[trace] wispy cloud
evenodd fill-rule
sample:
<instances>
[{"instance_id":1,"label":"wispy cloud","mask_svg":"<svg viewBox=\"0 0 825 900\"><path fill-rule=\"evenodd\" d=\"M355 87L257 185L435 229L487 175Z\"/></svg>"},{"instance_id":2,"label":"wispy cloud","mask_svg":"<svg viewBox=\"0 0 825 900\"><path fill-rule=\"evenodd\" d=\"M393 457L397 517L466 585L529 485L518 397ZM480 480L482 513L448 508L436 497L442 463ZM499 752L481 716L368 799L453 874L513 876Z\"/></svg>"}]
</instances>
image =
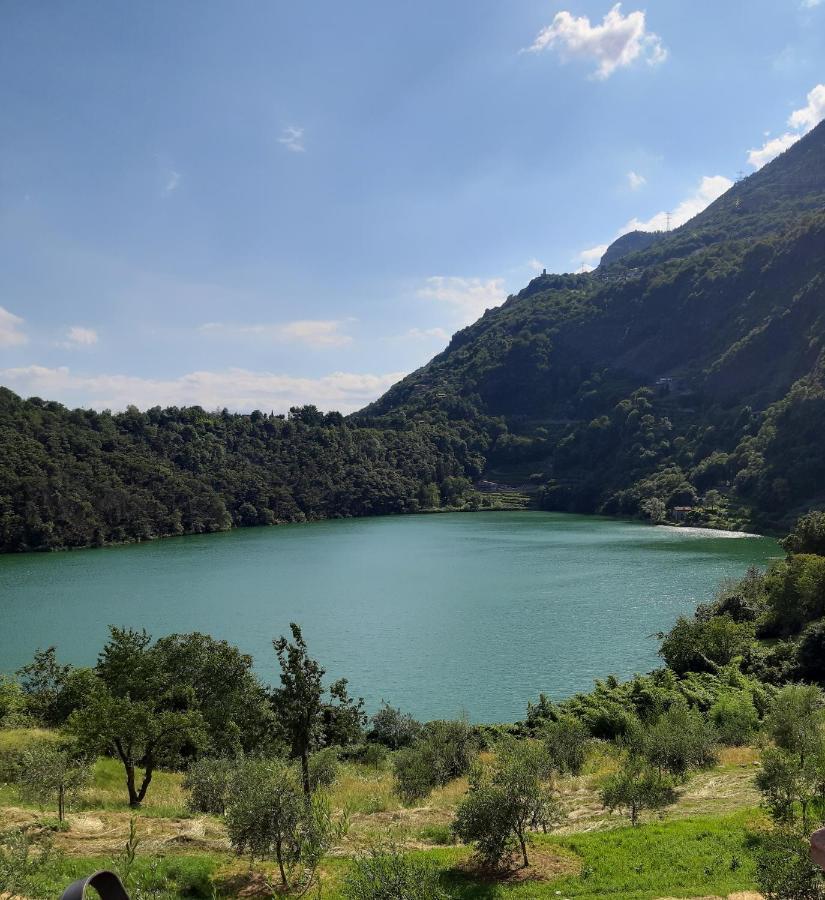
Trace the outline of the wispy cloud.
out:
<instances>
[{"instance_id":1,"label":"wispy cloud","mask_svg":"<svg viewBox=\"0 0 825 900\"><path fill-rule=\"evenodd\" d=\"M552 23L540 31L528 52L555 50L559 52L563 60L580 59L597 64L593 77L600 80L606 79L619 69L628 67L641 59L651 66L660 65L667 57L667 51L660 37L647 29L645 11L636 11L623 15L621 11L621 3L617 3L607 14L601 24L592 24L588 16L574 17L568 10L557 13Z\"/></svg>"},{"instance_id":2,"label":"wispy cloud","mask_svg":"<svg viewBox=\"0 0 825 900\"><path fill-rule=\"evenodd\" d=\"M724 176L704 176L693 191L671 210L663 210L647 219L633 218L615 233L614 239L633 231L665 231L668 227L676 228L684 224L706 208L733 185L732 181ZM578 263L589 269L597 265L609 245L605 243L581 251L577 258Z\"/></svg>"},{"instance_id":3,"label":"wispy cloud","mask_svg":"<svg viewBox=\"0 0 825 900\"><path fill-rule=\"evenodd\" d=\"M538 274L538 273L542 272L545 267L543 263L534 257L527 261L527 267L533 272Z\"/></svg>"},{"instance_id":4,"label":"wispy cloud","mask_svg":"<svg viewBox=\"0 0 825 900\"><path fill-rule=\"evenodd\" d=\"M577 258L577 263L584 266L588 270L596 267L607 249L609 245L605 243L583 250Z\"/></svg>"},{"instance_id":5,"label":"wispy cloud","mask_svg":"<svg viewBox=\"0 0 825 900\"><path fill-rule=\"evenodd\" d=\"M167 174L165 183L163 189L163 194L168 195L174 192L179 186L181 179L181 174L175 170L170 170Z\"/></svg>"},{"instance_id":6,"label":"wispy cloud","mask_svg":"<svg viewBox=\"0 0 825 900\"><path fill-rule=\"evenodd\" d=\"M698 214L733 186L733 182L727 177L720 175L703 177L693 192L670 211L661 211L646 220L633 218L618 232L618 236L634 230L645 231L662 231L667 229L668 225L672 228L676 228L684 224Z\"/></svg>"},{"instance_id":7,"label":"wispy cloud","mask_svg":"<svg viewBox=\"0 0 825 900\"><path fill-rule=\"evenodd\" d=\"M802 7L809 9L817 7L821 5L825 0L802 0Z\"/></svg>"},{"instance_id":8,"label":"wispy cloud","mask_svg":"<svg viewBox=\"0 0 825 900\"><path fill-rule=\"evenodd\" d=\"M627 172L628 183L631 190L636 191L647 184L647 180L644 176L639 174L634 171Z\"/></svg>"},{"instance_id":9,"label":"wispy cloud","mask_svg":"<svg viewBox=\"0 0 825 900\"><path fill-rule=\"evenodd\" d=\"M791 130L787 131L776 137L766 140L762 147L751 149L748 153L748 163L756 169L760 168L793 145L797 141L822 121L825 116L825 82L817 85L808 93L806 105L792 112L787 122Z\"/></svg>"},{"instance_id":10,"label":"wispy cloud","mask_svg":"<svg viewBox=\"0 0 825 900\"><path fill-rule=\"evenodd\" d=\"M286 323L274 323L240 324L213 322L202 324L198 330L203 334L228 337L257 338L277 343L297 342L312 347L321 348L342 346L351 343L352 337L340 329L353 320L298 320Z\"/></svg>"},{"instance_id":11,"label":"wispy cloud","mask_svg":"<svg viewBox=\"0 0 825 900\"><path fill-rule=\"evenodd\" d=\"M73 349L87 347L97 344L99 339L97 331L88 327L78 326L71 326L66 333L65 339L58 344L66 349Z\"/></svg>"},{"instance_id":12,"label":"wispy cloud","mask_svg":"<svg viewBox=\"0 0 825 900\"><path fill-rule=\"evenodd\" d=\"M406 338L416 340L439 341L448 341L451 335L445 329L438 327L427 328L425 329L415 327L408 330L404 336Z\"/></svg>"},{"instance_id":13,"label":"wispy cloud","mask_svg":"<svg viewBox=\"0 0 825 900\"><path fill-rule=\"evenodd\" d=\"M417 292L419 297L437 301L444 304L455 312L461 324L470 324L480 317L486 309L498 306L506 299L503 279L499 278L485 280L478 278L467 278L448 276L434 276L427 279L424 285Z\"/></svg>"},{"instance_id":14,"label":"wispy cloud","mask_svg":"<svg viewBox=\"0 0 825 900\"><path fill-rule=\"evenodd\" d=\"M23 318L19 317L0 305L0 347L8 347L21 345L28 343L28 337L22 329L24 322Z\"/></svg>"},{"instance_id":15,"label":"wispy cloud","mask_svg":"<svg viewBox=\"0 0 825 900\"><path fill-rule=\"evenodd\" d=\"M378 397L405 374L400 372L379 375L338 372L317 378L300 378L287 375L233 368L220 371L197 371L169 379L151 379L119 374L77 375L67 367L51 368L33 365L0 370L0 378L5 385L25 396L38 395L56 399L68 405L79 405L100 409L122 410L131 403L143 409L157 405L166 406L198 405L208 409L228 408L235 411L270 410L285 412L291 406L312 403L325 410L355 411Z\"/></svg>"},{"instance_id":16,"label":"wispy cloud","mask_svg":"<svg viewBox=\"0 0 825 900\"><path fill-rule=\"evenodd\" d=\"M305 152L304 137L304 128L291 125L284 128L277 141L287 149L293 152L300 153Z\"/></svg>"}]
</instances>

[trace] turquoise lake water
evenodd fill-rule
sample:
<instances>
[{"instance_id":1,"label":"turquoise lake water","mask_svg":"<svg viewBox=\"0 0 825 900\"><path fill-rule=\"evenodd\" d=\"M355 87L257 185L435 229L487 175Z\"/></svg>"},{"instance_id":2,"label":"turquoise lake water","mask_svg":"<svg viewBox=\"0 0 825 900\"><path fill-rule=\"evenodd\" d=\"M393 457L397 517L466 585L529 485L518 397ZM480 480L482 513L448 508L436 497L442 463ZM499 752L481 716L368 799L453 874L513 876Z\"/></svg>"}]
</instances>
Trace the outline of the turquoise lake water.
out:
<instances>
[{"instance_id":1,"label":"turquoise lake water","mask_svg":"<svg viewBox=\"0 0 825 900\"><path fill-rule=\"evenodd\" d=\"M474 721L511 721L523 716L527 702L543 691L558 699L591 687L594 678L614 674L623 678L658 666L657 643L652 636L711 596L722 579L741 576L750 565L762 565L782 553L774 540L541 512L428 515L346 520L169 539L141 545L57 554L0 557L0 671L11 671L28 661L36 648L56 644L63 661L92 664L111 624L147 628L153 635L196 630L229 640L254 656L259 673L268 680L277 680L272 642L294 620L302 625L311 653L326 666L329 678L348 677L353 695L364 697L372 711L383 698L423 719L467 714Z\"/></svg>"}]
</instances>

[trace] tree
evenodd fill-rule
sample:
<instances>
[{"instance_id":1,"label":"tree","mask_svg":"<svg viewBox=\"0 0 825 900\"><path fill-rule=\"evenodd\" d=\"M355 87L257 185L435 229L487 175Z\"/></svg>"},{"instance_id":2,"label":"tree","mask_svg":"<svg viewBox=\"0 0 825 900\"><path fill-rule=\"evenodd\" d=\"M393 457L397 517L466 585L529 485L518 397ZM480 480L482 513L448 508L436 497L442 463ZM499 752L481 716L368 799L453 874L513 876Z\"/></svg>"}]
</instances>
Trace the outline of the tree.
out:
<instances>
[{"instance_id":1,"label":"tree","mask_svg":"<svg viewBox=\"0 0 825 900\"><path fill-rule=\"evenodd\" d=\"M419 859L403 852L395 847L377 848L354 859L344 882L343 893L344 900L447 900L448 896L440 886L438 870L430 861Z\"/></svg>"},{"instance_id":2,"label":"tree","mask_svg":"<svg viewBox=\"0 0 825 900\"><path fill-rule=\"evenodd\" d=\"M809 854L809 837L807 831L801 832L796 829L782 827L762 834L757 852L757 864L756 879L758 887L767 900L823 900L825 896L825 882L822 871L811 860Z\"/></svg>"},{"instance_id":3,"label":"tree","mask_svg":"<svg viewBox=\"0 0 825 900\"><path fill-rule=\"evenodd\" d=\"M752 623L735 621L726 614L705 620L680 617L669 633L662 635L663 640L659 652L670 669L680 675L689 672L717 672L720 667L727 665L737 656L745 652L753 641L754 631Z\"/></svg>"},{"instance_id":4,"label":"tree","mask_svg":"<svg viewBox=\"0 0 825 900\"><path fill-rule=\"evenodd\" d=\"M524 867L530 866L527 848L530 828L542 827L546 829L560 818L560 807L553 795L550 779L550 763L543 745L524 741L504 741L498 748L496 762L491 771L486 772L479 768L471 774L470 790L457 808L453 830L464 843L473 843L481 860L492 868L499 867L509 858L514 849L519 849Z\"/></svg>"},{"instance_id":5,"label":"tree","mask_svg":"<svg viewBox=\"0 0 825 900\"><path fill-rule=\"evenodd\" d=\"M721 742L729 746L741 746L747 744L758 727L759 723L759 716L750 692L744 690L722 694L711 707L709 711L709 718Z\"/></svg>"},{"instance_id":6,"label":"tree","mask_svg":"<svg viewBox=\"0 0 825 900\"><path fill-rule=\"evenodd\" d=\"M652 497L642 502L640 507L643 514L654 524L658 524L665 521L667 517L667 507L664 501L657 497Z\"/></svg>"},{"instance_id":7,"label":"tree","mask_svg":"<svg viewBox=\"0 0 825 900\"><path fill-rule=\"evenodd\" d=\"M381 708L370 719L372 728L368 734L369 740L382 744L392 750L396 750L411 745L421 731L421 724L414 719L409 713L404 713L399 709L393 707L382 700Z\"/></svg>"},{"instance_id":8,"label":"tree","mask_svg":"<svg viewBox=\"0 0 825 900\"><path fill-rule=\"evenodd\" d=\"M680 780L684 780L691 769L706 769L717 761L716 734L697 709L689 707L686 701L680 698L650 726L642 730L640 737L641 751L648 761L661 772L666 772Z\"/></svg>"},{"instance_id":9,"label":"tree","mask_svg":"<svg viewBox=\"0 0 825 900\"><path fill-rule=\"evenodd\" d=\"M317 868L334 838L341 833L341 826L333 822L328 801L320 791L307 798L304 794L300 776L294 767L278 759L246 760L239 765L231 782L230 797L226 812L227 829L231 845L236 852L248 854L253 862L257 859L274 859L278 866L282 888L301 887L307 891L314 880Z\"/></svg>"},{"instance_id":10,"label":"tree","mask_svg":"<svg viewBox=\"0 0 825 900\"><path fill-rule=\"evenodd\" d=\"M124 765L129 803L131 807L138 808L144 800L156 768L160 765L176 765L184 749L195 750L207 740L202 718L197 711L190 709L177 710L170 698L158 698L154 701L134 701L128 698L117 698L104 688L98 692L88 704L72 714L67 725L69 732L75 736L79 744L90 752L111 751ZM138 785L139 769L143 773Z\"/></svg>"},{"instance_id":11,"label":"tree","mask_svg":"<svg viewBox=\"0 0 825 900\"><path fill-rule=\"evenodd\" d=\"M212 758L207 757L191 763L186 772L183 785L188 794L187 805L191 811L224 816L229 798L231 782L238 764L237 760L224 757Z\"/></svg>"},{"instance_id":12,"label":"tree","mask_svg":"<svg viewBox=\"0 0 825 900\"><path fill-rule=\"evenodd\" d=\"M117 756L124 766L130 807L138 808L144 799L157 766L177 764L183 751L193 752L206 743L207 737L203 718L197 709L191 685L177 684L174 675L163 667L163 655L150 646L152 638L146 633L112 627L110 639L102 650L96 669L97 681L95 690L82 706L71 714L67 724L68 730L88 752L108 751ZM142 781L137 785L138 769L143 769Z\"/></svg>"},{"instance_id":13,"label":"tree","mask_svg":"<svg viewBox=\"0 0 825 900\"><path fill-rule=\"evenodd\" d=\"M796 656L799 673L804 679L821 683L825 682L825 622L820 621L810 625L803 631L797 647Z\"/></svg>"},{"instance_id":14,"label":"tree","mask_svg":"<svg viewBox=\"0 0 825 900\"><path fill-rule=\"evenodd\" d=\"M601 792L601 801L604 807L610 810L623 809L628 812L633 826L638 824L640 813L647 809L660 809L675 802L676 795L670 780L637 755L630 753L625 757L620 770L607 778Z\"/></svg>"},{"instance_id":15,"label":"tree","mask_svg":"<svg viewBox=\"0 0 825 900\"><path fill-rule=\"evenodd\" d=\"M53 803L57 806L58 821L63 822L67 805L90 783L92 775L92 761L69 744L58 744L52 741L39 741L28 746L20 753L19 788L24 798L42 805Z\"/></svg>"},{"instance_id":16,"label":"tree","mask_svg":"<svg viewBox=\"0 0 825 900\"><path fill-rule=\"evenodd\" d=\"M393 762L396 792L404 802L411 803L427 796L435 787L446 785L450 780L466 775L477 752L477 744L467 723L462 721L433 721L423 726L419 738L410 746L399 750L395 755Z\"/></svg>"},{"instance_id":17,"label":"tree","mask_svg":"<svg viewBox=\"0 0 825 900\"><path fill-rule=\"evenodd\" d=\"M322 681L325 671L316 660L309 657L300 627L294 623L289 623L293 639L291 643L283 636L273 642L281 670L280 675L281 687L274 691L273 700L276 712L290 742L292 756L300 760L304 793L308 798L311 793L309 762L310 753L321 742L324 723L330 721L330 710L341 712L351 725L353 718L360 715L361 701L354 705L347 696L346 679L341 679L330 686L329 691L332 702L324 703L324 689Z\"/></svg>"},{"instance_id":18,"label":"tree","mask_svg":"<svg viewBox=\"0 0 825 900\"><path fill-rule=\"evenodd\" d=\"M825 713L822 691L815 686L797 685L787 685L777 693L765 722L766 729L778 747L796 756L802 766L808 756L821 754L823 746L823 727Z\"/></svg>"},{"instance_id":19,"label":"tree","mask_svg":"<svg viewBox=\"0 0 825 900\"><path fill-rule=\"evenodd\" d=\"M756 777L756 783L763 796L763 801L774 821L786 826L795 826L798 809L802 829L807 830L810 823L810 810L815 801L822 798L822 786L825 779L825 762L821 756L808 755L802 762L796 755L780 748L773 747L763 750L760 769Z\"/></svg>"},{"instance_id":20,"label":"tree","mask_svg":"<svg viewBox=\"0 0 825 900\"><path fill-rule=\"evenodd\" d=\"M580 720L571 716L565 716L545 726L542 733L547 754L554 769L560 774L580 775L584 766L588 752L593 743L589 730Z\"/></svg>"},{"instance_id":21,"label":"tree","mask_svg":"<svg viewBox=\"0 0 825 900\"><path fill-rule=\"evenodd\" d=\"M32 662L21 668L17 673L24 691L27 696L29 710L39 721L48 726L56 726L62 722L59 709L59 698L66 684L71 669L70 665L61 665L57 663L56 648L52 646L44 650L37 650Z\"/></svg>"},{"instance_id":22,"label":"tree","mask_svg":"<svg viewBox=\"0 0 825 900\"><path fill-rule=\"evenodd\" d=\"M783 548L789 553L799 554L804 553L825 556L825 512L819 511L811 511L799 519L789 535L781 541Z\"/></svg>"}]
</instances>

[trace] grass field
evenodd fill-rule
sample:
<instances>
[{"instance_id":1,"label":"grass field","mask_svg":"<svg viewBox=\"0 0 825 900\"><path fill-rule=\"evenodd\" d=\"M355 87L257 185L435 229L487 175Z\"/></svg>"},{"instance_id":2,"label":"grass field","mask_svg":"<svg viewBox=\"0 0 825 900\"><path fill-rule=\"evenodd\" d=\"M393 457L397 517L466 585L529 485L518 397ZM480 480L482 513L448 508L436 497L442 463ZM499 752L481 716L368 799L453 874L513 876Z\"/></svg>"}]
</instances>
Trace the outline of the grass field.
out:
<instances>
[{"instance_id":1,"label":"grass field","mask_svg":"<svg viewBox=\"0 0 825 900\"><path fill-rule=\"evenodd\" d=\"M330 795L334 808L349 810L350 829L322 866L322 898L336 898L353 854L388 840L433 860L441 871L444 885L455 898L582 898L613 897L628 900L722 897L754 889L752 835L764 822L751 780L759 757L754 749L725 750L718 766L689 780L674 807L633 830L622 817L604 812L598 801L598 783L615 763L609 750L595 754L585 774L561 782L568 819L553 835L534 835L531 871L517 872L508 879L480 878L467 848L454 845L449 827L457 801L467 788L462 779L434 792L424 804L407 809L393 796L391 772L353 764L343 765ZM135 823L140 843L133 873L146 897L224 897L265 895L260 874L250 873L249 864L231 853L220 818L190 814L186 807L180 774L157 773ZM96 868L116 866L128 837L131 813L126 803L122 767L112 759L100 759L96 765L92 785L69 813L67 830L53 833L55 855L42 875L37 896L54 897L67 882ZM54 815L22 802L13 785L0 786L0 827L36 826ZM0 749L19 746L48 733L19 730L0 732Z\"/></svg>"}]
</instances>

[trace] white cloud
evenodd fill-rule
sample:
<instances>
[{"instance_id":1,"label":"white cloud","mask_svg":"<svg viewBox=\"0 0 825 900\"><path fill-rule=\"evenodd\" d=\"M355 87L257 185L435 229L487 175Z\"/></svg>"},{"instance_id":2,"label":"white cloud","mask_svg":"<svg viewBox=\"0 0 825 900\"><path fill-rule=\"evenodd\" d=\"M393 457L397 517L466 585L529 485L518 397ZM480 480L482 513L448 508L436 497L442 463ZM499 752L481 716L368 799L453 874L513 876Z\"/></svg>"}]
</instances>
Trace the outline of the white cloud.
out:
<instances>
[{"instance_id":1,"label":"white cloud","mask_svg":"<svg viewBox=\"0 0 825 900\"><path fill-rule=\"evenodd\" d=\"M18 346L27 343L28 339L26 334L22 331L23 319L0 306L0 347Z\"/></svg>"},{"instance_id":2,"label":"white cloud","mask_svg":"<svg viewBox=\"0 0 825 900\"><path fill-rule=\"evenodd\" d=\"M71 349L75 348L92 346L98 342L98 333L93 329L80 326L72 326L67 330L65 341L61 342L60 346Z\"/></svg>"},{"instance_id":3,"label":"white cloud","mask_svg":"<svg viewBox=\"0 0 825 900\"><path fill-rule=\"evenodd\" d=\"M418 296L443 303L454 310L462 325L470 324L478 319L486 309L498 306L506 299L504 280L500 278L488 279L434 276L427 279L424 286L418 290Z\"/></svg>"},{"instance_id":4,"label":"white cloud","mask_svg":"<svg viewBox=\"0 0 825 900\"><path fill-rule=\"evenodd\" d=\"M528 268L535 273L541 273L545 268L544 264L536 258L529 259L527 264Z\"/></svg>"},{"instance_id":5,"label":"white cloud","mask_svg":"<svg viewBox=\"0 0 825 900\"><path fill-rule=\"evenodd\" d=\"M53 368L33 366L0 370L0 382L24 396L36 395L58 400L69 405L80 405L100 409L122 410L131 403L144 409L157 405L168 406L198 405L208 409L226 408L247 412L256 409L284 412L291 406L312 403L323 409L351 412L361 408L378 397L406 373L391 373L380 375L339 372L317 378L299 378L286 375L232 368L221 371L197 371L170 379L150 379L125 375L79 375L65 367Z\"/></svg>"},{"instance_id":6,"label":"white cloud","mask_svg":"<svg viewBox=\"0 0 825 900\"><path fill-rule=\"evenodd\" d=\"M408 330L405 335L406 338L417 340L426 340L449 341L450 335L445 329L438 327L423 329L415 327Z\"/></svg>"},{"instance_id":7,"label":"white cloud","mask_svg":"<svg viewBox=\"0 0 825 900\"><path fill-rule=\"evenodd\" d=\"M803 8L814 8L822 4L823 0L803 0L802 5Z\"/></svg>"},{"instance_id":8,"label":"white cloud","mask_svg":"<svg viewBox=\"0 0 825 900\"><path fill-rule=\"evenodd\" d=\"M582 251L578 257L578 262L583 265L588 269L591 269L598 265L602 257L608 248L609 244L601 244Z\"/></svg>"},{"instance_id":9,"label":"white cloud","mask_svg":"<svg viewBox=\"0 0 825 900\"><path fill-rule=\"evenodd\" d=\"M305 152L304 137L304 128L290 125L284 128L277 142L290 151L299 153Z\"/></svg>"},{"instance_id":10,"label":"white cloud","mask_svg":"<svg viewBox=\"0 0 825 900\"><path fill-rule=\"evenodd\" d=\"M647 184L647 180L644 176L639 174L634 171L627 172L627 178L630 189L634 191L637 190Z\"/></svg>"},{"instance_id":11,"label":"white cloud","mask_svg":"<svg viewBox=\"0 0 825 900\"><path fill-rule=\"evenodd\" d=\"M352 342L352 337L339 330L347 323L337 320L299 320L288 323L238 324L212 322L201 325L198 330L204 334L234 337L255 337L278 343L296 342L312 347L321 348L345 345Z\"/></svg>"},{"instance_id":12,"label":"white cloud","mask_svg":"<svg viewBox=\"0 0 825 900\"><path fill-rule=\"evenodd\" d=\"M531 46L527 49L531 52L539 52L550 49L559 50L563 60L577 58L594 62L598 65L593 77L604 80L620 68L625 68L640 60L645 60L651 67L662 63L667 57L667 51L658 35L647 30L645 12L636 11L623 15L621 11L621 3L617 3L604 18L602 24L593 25L587 16L575 17L567 10L557 13L552 23L540 32Z\"/></svg>"},{"instance_id":13,"label":"white cloud","mask_svg":"<svg viewBox=\"0 0 825 900\"><path fill-rule=\"evenodd\" d=\"M791 130L784 133L778 137L767 140L760 148L751 149L748 153L748 163L756 169L760 168L786 150L825 118L825 84L818 84L807 95L807 105L792 112L787 123Z\"/></svg>"},{"instance_id":14,"label":"white cloud","mask_svg":"<svg viewBox=\"0 0 825 900\"><path fill-rule=\"evenodd\" d=\"M163 194L166 195L170 194L176 190L180 183L181 177L180 173L174 170L170 170L167 175L163 190Z\"/></svg>"},{"instance_id":15,"label":"white cloud","mask_svg":"<svg viewBox=\"0 0 825 900\"><path fill-rule=\"evenodd\" d=\"M733 182L725 176L704 176L695 190L672 210L659 212L646 221L637 218L631 219L618 233L618 237L633 230L645 231L665 231L669 223L670 228L676 228L684 224L698 214L733 186Z\"/></svg>"}]
</instances>

